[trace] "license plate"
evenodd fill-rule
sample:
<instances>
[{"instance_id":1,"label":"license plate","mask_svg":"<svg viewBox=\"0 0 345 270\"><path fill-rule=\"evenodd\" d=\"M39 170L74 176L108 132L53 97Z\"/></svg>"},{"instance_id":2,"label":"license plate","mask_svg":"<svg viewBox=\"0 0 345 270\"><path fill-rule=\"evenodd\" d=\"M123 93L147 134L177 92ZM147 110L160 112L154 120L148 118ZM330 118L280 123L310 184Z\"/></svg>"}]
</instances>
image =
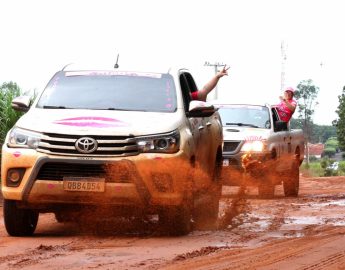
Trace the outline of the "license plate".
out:
<instances>
[{"instance_id":1,"label":"license plate","mask_svg":"<svg viewBox=\"0 0 345 270\"><path fill-rule=\"evenodd\" d=\"M229 166L229 159L223 159L223 166Z\"/></svg>"},{"instance_id":2,"label":"license plate","mask_svg":"<svg viewBox=\"0 0 345 270\"><path fill-rule=\"evenodd\" d=\"M85 177L65 177L63 180L63 189L67 191L77 191L98 192L104 192L105 190L105 179L103 178L95 178L89 177L91 178Z\"/></svg>"}]
</instances>

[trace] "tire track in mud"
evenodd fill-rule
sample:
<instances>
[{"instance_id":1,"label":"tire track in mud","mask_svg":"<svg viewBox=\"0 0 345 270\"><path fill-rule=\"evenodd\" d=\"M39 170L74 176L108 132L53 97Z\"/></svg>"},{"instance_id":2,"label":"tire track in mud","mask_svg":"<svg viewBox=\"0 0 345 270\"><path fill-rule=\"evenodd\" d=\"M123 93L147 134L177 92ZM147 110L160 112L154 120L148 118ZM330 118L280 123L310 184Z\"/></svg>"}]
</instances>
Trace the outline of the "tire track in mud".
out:
<instances>
[{"instance_id":1,"label":"tire track in mud","mask_svg":"<svg viewBox=\"0 0 345 270\"><path fill-rule=\"evenodd\" d=\"M316 263L299 269L300 270L316 270L329 269L330 266L340 266L336 268L339 269L344 269L345 257L345 251L341 251L343 252L339 252L321 260Z\"/></svg>"},{"instance_id":2,"label":"tire track in mud","mask_svg":"<svg viewBox=\"0 0 345 270\"><path fill-rule=\"evenodd\" d=\"M27 266L31 266L37 264L41 264L43 260L47 260L56 257L63 256L67 255L68 250L69 251L68 245L45 246L47 245L41 245L24 253L0 257L0 268L4 269L13 268L22 268ZM4 268L1 267L2 264Z\"/></svg>"},{"instance_id":3,"label":"tire track in mud","mask_svg":"<svg viewBox=\"0 0 345 270\"><path fill-rule=\"evenodd\" d=\"M345 251L338 252L311 264L300 268L295 263L295 258L302 258L303 255L310 253L313 248L326 245L332 242L345 232L344 228L338 229L333 228L326 232L327 235L304 238L299 238L288 240L278 240L272 243L253 249L242 249L222 250L216 251L206 259L201 257L196 258L176 264L176 261L164 267L162 266L158 269L171 270L175 269L184 270L250 270L254 269L259 270L279 269L284 270L294 269L303 270L315 270L328 269L332 266L342 265L345 260ZM343 269L345 268L330 268L332 269Z\"/></svg>"}]
</instances>

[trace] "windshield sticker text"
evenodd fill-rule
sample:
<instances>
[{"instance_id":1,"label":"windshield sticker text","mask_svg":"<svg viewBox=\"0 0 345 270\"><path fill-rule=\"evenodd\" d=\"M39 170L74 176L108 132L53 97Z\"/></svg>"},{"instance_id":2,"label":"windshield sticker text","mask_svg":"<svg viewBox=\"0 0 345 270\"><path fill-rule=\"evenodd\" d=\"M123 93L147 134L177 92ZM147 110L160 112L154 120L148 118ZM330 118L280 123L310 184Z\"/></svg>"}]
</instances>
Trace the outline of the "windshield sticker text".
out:
<instances>
[{"instance_id":1,"label":"windshield sticker text","mask_svg":"<svg viewBox=\"0 0 345 270\"><path fill-rule=\"evenodd\" d=\"M157 78L161 78L162 75L157 73L152 73L136 72L116 71L69 71L71 72L66 72L65 75L66 77L75 76L135 76L144 77Z\"/></svg>"}]
</instances>

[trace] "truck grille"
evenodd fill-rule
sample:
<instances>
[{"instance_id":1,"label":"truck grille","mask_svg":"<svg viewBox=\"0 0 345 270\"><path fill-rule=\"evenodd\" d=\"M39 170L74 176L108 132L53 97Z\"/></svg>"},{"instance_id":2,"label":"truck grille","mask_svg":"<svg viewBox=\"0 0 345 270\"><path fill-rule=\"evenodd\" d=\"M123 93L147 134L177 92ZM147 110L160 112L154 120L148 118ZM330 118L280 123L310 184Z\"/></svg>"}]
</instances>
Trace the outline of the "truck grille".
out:
<instances>
[{"instance_id":1,"label":"truck grille","mask_svg":"<svg viewBox=\"0 0 345 270\"><path fill-rule=\"evenodd\" d=\"M225 143L224 141L223 152L233 152L237 149L241 142L242 141L226 141Z\"/></svg>"},{"instance_id":2,"label":"truck grille","mask_svg":"<svg viewBox=\"0 0 345 270\"><path fill-rule=\"evenodd\" d=\"M38 173L37 179L43 180L58 181L62 181L64 177L90 177L105 178L105 181L108 182L125 183L132 182L135 172L132 172L131 167L125 162L119 161L119 162L108 164L86 164L58 162L50 162L43 164Z\"/></svg>"},{"instance_id":3,"label":"truck grille","mask_svg":"<svg viewBox=\"0 0 345 270\"><path fill-rule=\"evenodd\" d=\"M107 136L85 135L69 135L48 133L44 133L38 146L37 151L49 154L58 155L88 156L126 156L135 155L139 154L137 145L134 136ZM77 151L75 144L78 139L83 137L87 137L92 138L96 140L98 145L96 151L87 154Z\"/></svg>"}]
</instances>

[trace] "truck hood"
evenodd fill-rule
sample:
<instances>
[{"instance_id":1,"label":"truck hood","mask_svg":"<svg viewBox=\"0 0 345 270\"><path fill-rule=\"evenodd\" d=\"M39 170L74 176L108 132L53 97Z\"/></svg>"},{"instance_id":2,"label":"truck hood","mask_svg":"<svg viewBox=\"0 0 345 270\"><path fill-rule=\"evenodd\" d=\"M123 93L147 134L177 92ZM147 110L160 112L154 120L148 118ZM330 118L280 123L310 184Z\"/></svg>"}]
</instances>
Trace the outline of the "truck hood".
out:
<instances>
[{"instance_id":1,"label":"truck hood","mask_svg":"<svg viewBox=\"0 0 345 270\"><path fill-rule=\"evenodd\" d=\"M39 109L33 108L20 118L16 125L17 127L38 132L65 134L83 135L87 134L92 135L134 135L134 136L169 132L178 128L181 123L182 114L178 111L174 113L144 112L132 111L111 111L97 110L43 109Z\"/></svg>"},{"instance_id":2,"label":"truck hood","mask_svg":"<svg viewBox=\"0 0 345 270\"><path fill-rule=\"evenodd\" d=\"M251 140L249 141L258 140L264 140L268 139L269 136L271 132L271 130L269 129L254 128L246 127L241 127L225 126L227 127L223 127L223 140L226 141L236 141Z\"/></svg>"}]
</instances>

